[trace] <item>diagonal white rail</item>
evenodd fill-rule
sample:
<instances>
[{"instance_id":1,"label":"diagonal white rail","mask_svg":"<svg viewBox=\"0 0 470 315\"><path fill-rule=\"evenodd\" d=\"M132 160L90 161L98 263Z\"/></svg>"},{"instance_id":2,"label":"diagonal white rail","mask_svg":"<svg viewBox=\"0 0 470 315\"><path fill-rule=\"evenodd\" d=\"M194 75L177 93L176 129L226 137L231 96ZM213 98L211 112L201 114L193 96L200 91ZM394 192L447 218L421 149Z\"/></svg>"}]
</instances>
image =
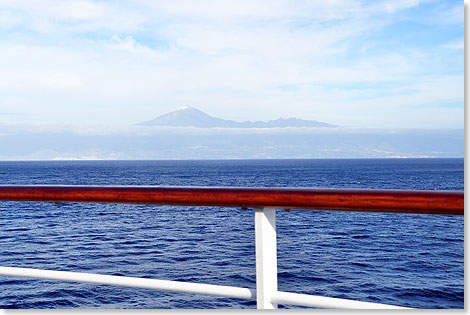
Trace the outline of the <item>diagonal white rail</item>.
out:
<instances>
[{"instance_id":1,"label":"diagonal white rail","mask_svg":"<svg viewBox=\"0 0 470 315\"><path fill-rule=\"evenodd\" d=\"M161 280L132 277L117 276L75 272L35 269L29 268L7 267L0 267L0 275L8 276L34 278L38 279L68 281L86 283L107 285L160 290L187 293L202 294L251 300L255 300L257 293L254 289L217 285L193 283L177 281ZM276 291L271 295L271 302L321 308L373 309L407 309L402 307L343 299Z\"/></svg>"},{"instance_id":2,"label":"diagonal white rail","mask_svg":"<svg viewBox=\"0 0 470 315\"><path fill-rule=\"evenodd\" d=\"M162 290L187 293L202 294L252 300L257 300L257 309L275 309L278 304L286 304L320 308L374 309L407 309L403 307L343 299L277 291L277 254L276 231L276 208L255 208L256 275L256 290L247 288L228 286L142 278L118 276L73 272L11 267L0 267L0 275L78 282L128 287Z\"/></svg>"},{"instance_id":3,"label":"diagonal white rail","mask_svg":"<svg viewBox=\"0 0 470 315\"><path fill-rule=\"evenodd\" d=\"M34 269L28 268L6 267L0 267L0 275L24 277L51 280L56 280L77 282L128 287L150 289L188 293L195 293L219 296L252 300L256 300L256 291L252 289L228 286L183 282L179 281L161 280L132 277L116 276L74 272Z\"/></svg>"}]
</instances>

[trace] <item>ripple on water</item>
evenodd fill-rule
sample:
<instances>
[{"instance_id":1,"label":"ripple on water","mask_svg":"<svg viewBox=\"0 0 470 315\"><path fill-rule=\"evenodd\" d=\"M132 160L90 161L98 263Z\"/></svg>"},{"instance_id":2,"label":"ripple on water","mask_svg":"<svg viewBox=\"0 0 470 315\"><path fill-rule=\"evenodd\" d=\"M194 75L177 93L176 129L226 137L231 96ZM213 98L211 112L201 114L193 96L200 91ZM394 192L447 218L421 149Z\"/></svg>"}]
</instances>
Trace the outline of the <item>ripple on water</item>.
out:
<instances>
[{"instance_id":1,"label":"ripple on water","mask_svg":"<svg viewBox=\"0 0 470 315\"><path fill-rule=\"evenodd\" d=\"M0 203L0 265L135 276L146 278L189 281L254 288L256 281L253 212L233 208L189 207L161 207L144 205L21 203ZM423 308L464 308L464 223L462 217L292 210L292 212L277 211L279 290ZM0 162L0 181L5 184L76 184L201 185L246 186L351 187L352 183L356 188L423 189L431 188L463 190L463 160L408 159L400 160L170 161L62 162ZM178 293L52 281L30 280L1 277L0 284L0 301L1 308L254 308L257 302Z\"/></svg>"}]
</instances>

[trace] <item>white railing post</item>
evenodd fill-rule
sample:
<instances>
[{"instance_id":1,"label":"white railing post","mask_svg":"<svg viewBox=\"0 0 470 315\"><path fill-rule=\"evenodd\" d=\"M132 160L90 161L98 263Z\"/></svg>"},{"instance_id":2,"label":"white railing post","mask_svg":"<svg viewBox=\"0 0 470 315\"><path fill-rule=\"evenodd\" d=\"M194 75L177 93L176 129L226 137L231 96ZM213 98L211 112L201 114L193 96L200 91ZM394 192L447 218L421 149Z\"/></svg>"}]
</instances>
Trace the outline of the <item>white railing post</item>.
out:
<instances>
[{"instance_id":1,"label":"white railing post","mask_svg":"<svg viewBox=\"0 0 470 315\"><path fill-rule=\"evenodd\" d=\"M278 287L277 280L277 253L276 230L276 209L272 208L255 208L255 231L256 253L256 278L257 308L260 309L273 309L277 308L277 303L273 303L272 299L277 292Z\"/></svg>"}]
</instances>

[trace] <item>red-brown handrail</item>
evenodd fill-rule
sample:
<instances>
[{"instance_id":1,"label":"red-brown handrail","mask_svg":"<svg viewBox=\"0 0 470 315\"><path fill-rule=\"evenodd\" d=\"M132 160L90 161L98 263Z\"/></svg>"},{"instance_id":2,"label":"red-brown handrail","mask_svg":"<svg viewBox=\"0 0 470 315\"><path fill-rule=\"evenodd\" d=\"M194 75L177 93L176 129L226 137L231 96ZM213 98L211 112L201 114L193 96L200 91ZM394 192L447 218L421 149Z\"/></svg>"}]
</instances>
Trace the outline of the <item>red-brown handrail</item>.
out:
<instances>
[{"instance_id":1,"label":"red-brown handrail","mask_svg":"<svg viewBox=\"0 0 470 315\"><path fill-rule=\"evenodd\" d=\"M290 209L307 209L373 212L409 213L452 215L464 215L464 193L460 191L420 191L398 190L344 189L267 188L213 187L174 187L144 186L16 186L0 186L0 200L7 201L81 202L92 203L120 203L170 205L214 206L237 207L266 207Z\"/></svg>"}]
</instances>

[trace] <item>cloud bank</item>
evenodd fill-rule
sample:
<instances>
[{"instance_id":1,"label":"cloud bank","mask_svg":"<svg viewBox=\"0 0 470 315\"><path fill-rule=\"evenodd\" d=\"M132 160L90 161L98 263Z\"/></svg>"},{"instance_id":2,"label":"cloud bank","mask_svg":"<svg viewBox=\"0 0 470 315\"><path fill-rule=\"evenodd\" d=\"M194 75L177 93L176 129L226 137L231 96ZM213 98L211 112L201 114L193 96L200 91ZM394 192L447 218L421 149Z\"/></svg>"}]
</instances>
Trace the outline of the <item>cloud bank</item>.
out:
<instances>
[{"instance_id":1,"label":"cloud bank","mask_svg":"<svg viewBox=\"0 0 470 315\"><path fill-rule=\"evenodd\" d=\"M49 125L35 124L30 125L14 123L16 124L0 124L0 160L67 160L112 159L129 160L138 159L142 160L163 159L228 159L279 158L380 158L447 157L464 157L464 132L460 129L434 130L412 129L402 129L314 128L255 128L251 129L239 128L154 127L130 126L126 127L106 126L102 125L83 127L66 124Z\"/></svg>"}]
</instances>

